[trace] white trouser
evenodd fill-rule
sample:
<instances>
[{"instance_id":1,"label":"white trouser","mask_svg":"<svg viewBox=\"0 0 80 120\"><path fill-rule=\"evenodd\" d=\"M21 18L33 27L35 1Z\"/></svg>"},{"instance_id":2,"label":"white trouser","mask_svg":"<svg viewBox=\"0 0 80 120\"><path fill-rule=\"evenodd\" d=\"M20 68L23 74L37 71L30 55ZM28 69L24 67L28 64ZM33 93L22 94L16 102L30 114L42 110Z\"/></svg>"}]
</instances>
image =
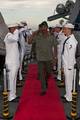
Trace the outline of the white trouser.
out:
<instances>
[{"instance_id":1,"label":"white trouser","mask_svg":"<svg viewBox=\"0 0 80 120\"><path fill-rule=\"evenodd\" d=\"M22 65L21 63L19 70L19 80L20 80L24 79L22 77Z\"/></svg>"},{"instance_id":2,"label":"white trouser","mask_svg":"<svg viewBox=\"0 0 80 120\"><path fill-rule=\"evenodd\" d=\"M24 55L24 51L22 51L21 56L20 60L21 58L20 62L19 75L19 80L22 80L23 79L22 74L22 67Z\"/></svg>"},{"instance_id":3,"label":"white trouser","mask_svg":"<svg viewBox=\"0 0 80 120\"><path fill-rule=\"evenodd\" d=\"M57 79L60 80L61 80L61 54L62 53L58 52L58 64L57 68L58 72ZM58 49L58 51L59 51L59 50Z\"/></svg>"},{"instance_id":4,"label":"white trouser","mask_svg":"<svg viewBox=\"0 0 80 120\"><path fill-rule=\"evenodd\" d=\"M57 79L60 80L61 80L61 60L59 58L58 63L58 67L57 68L58 72Z\"/></svg>"},{"instance_id":5,"label":"white trouser","mask_svg":"<svg viewBox=\"0 0 80 120\"><path fill-rule=\"evenodd\" d=\"M64 68L65 81L65 88L66 92L65 96L67 101L72 101L72 89L73 81L74 69L69 70L65 67Z\"/></svg>"},{"instance_id":6,"label":"white trouser","mask_svg":"<svg viewBox=\"0 0 80 120\"><path fill-rule=\"evenodd\" d=\"M16 66L16 63L15 65L11 64L9 64L7 65L9 70L8 75L8 87L9 93L8 100L10 101L16 98L16 83L17 77L19 66Z\"/></svg>"}]
</instances>

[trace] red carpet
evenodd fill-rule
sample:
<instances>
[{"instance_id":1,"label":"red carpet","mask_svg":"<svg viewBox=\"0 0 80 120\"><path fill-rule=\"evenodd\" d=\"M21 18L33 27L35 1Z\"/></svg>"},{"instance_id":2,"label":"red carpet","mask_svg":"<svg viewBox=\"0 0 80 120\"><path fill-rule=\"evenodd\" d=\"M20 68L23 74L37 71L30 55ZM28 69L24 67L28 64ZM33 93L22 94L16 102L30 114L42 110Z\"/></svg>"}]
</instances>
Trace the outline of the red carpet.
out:
<instances>
[{"instance_id":1,"label":"red carpet","mask_svg":"<svg viewBox=\"0 0 80 120\"><path fill-rule=\"evenodd\" d=\"M44 96L40 96L41 89L41 85L39 80L37 80L37 65L33 64L32 64L28 66L30 67L29 68L26 82L25 83L25 87L24 85L23 92L21 98L19 102L19 105L15 114L14 119L15 120L66 120L66 118L63 105L60 99L60 97L58 89L56 85L55 80L54 80L51 78L49 78L48 84L49 86L47 92L48 93Z\"/></svg>"}]
</instances>

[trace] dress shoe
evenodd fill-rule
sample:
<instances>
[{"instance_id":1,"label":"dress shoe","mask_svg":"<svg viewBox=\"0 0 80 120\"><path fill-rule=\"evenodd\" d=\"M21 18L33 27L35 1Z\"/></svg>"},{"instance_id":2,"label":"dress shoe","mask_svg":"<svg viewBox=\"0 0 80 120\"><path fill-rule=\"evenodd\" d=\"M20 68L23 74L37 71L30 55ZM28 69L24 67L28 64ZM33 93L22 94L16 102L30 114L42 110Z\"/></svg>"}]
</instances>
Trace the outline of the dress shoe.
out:
<instances>
[{"instance_id":1,"label":"dress shoe","mask_svg":"<svg viewBox=\"0 0 80 120\"><path fill-rule=\"evenodd\" d=\"M16 98L10 101L11 102L19 102L20 97L18 95Z\"/></svg>"},{"instance_id":2,"label":"dress shoe","mask_svg":"<svg viewBox=\"0 0 80 120\"><path fill-rule=\"evenodd\" d=\"M61 99L65 100L66 98L63 96L61 96Z\"/></svg>"},{"instance_id":3,"label":"dress shoe","mask_svg":"<svg viewBox=\"0 0 80 120\"><path fill-rule=\"evenodd\" d=\"M67 99L63 96L61 97L63 102L66 103L70 103L72 101L65 100Z\"/></svg>"},{"instance_id":4,"label":"dress shoe","mask_svg":"<svg viewBox=\"0 0 80 120\"><path fill-rule=\"evenodd\" d=\"M67 101L65 98L63 101L65 103L71 103L71 101Z\"/></svg>"},{"instance_id":5,"label":"dress shoe","mask_svg":"<svg viewBox=\"0 0 80 120\"><path fill-rule=\"evenodd\" d=\"M17 87L22 87L23 85L23 81L22 80L18 80L17 85Z\"/></svg>"},{"instance_id":6,"label":"dress shoe","mask_svg":"<svg viewBox=\"0 0 80 120\"><path fill-rule=\"evenodd\" d=\"M58 78L57 81L61 82L60 78L59 80Z\"/></svg>"},{"instance_id":7,"label":"dress shoe","mask_svg":"<svg viewBox=\"0 0 80 120\"><path fill-rule=\"evenodd\" d=\"M64 82L61 81L58 85L58 87L65 87Z\"/></svg>"}]
</instances>

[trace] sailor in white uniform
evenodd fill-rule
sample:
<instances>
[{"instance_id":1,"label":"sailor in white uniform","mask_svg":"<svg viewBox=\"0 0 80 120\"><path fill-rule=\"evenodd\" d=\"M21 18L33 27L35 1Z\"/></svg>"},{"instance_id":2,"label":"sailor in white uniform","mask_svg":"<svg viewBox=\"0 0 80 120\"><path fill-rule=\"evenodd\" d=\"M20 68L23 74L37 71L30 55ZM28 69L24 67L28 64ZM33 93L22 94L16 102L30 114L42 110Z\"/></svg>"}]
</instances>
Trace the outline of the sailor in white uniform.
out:
<instances>
[{"instance_id":1,"label":"sailor in white uniform","mask_svg":"<svg viewBox=\"0 0 80 120\"><path fill-rule=\"evenodd\" d=\"M65 97L65 100L69 102L70 101L72 101L72 88L74 73L74 66L76 62L75 57L77 42L77 41L74 36L73 33L74 25L70 23L66 23L64 26L63 31L64 33L67 37L68 38L64 41L62 54L63 64L65 79L65 87L66 93L64 97Z\"/></svg>"},{"instance_id":2,"label":"sailor in white uniform","mask_svg":"<svg viewBox=\"0 0 80 120\"><path fill-rule=\"evenodd\" d=\"M28 30L27 24L24 20L23 22L20 22L19 25L19 42L20 46L19 50L20 54L20 62L19 75L19 80L17 82L17 86L20 87L23 85L23 80L22 71L23 67L22 69L24 57L26 52L26 45L28 37L29 35L30 37L30 32Z\"/></svg>"},{"instance_id":3,"label":"sailor in white uniform","mask_svg":"<svg viewBox=\"0 0 80 120\"><path fill-rule=\"evenodd\" d=\"M61 61L62 63L61 58L62 50L64 41L66 38L66 37L62 31L62 25L58 24L57 26L56 24L57 34L58 32L57 37L58 44L57 47L57 56L58 60L57 71L58 71L57 80L61 80Z\"/></svg>"},{"instance_id":4,"label":"sailor in white uniform","mask_svg":"<svg viewBox=\"0 0 80 120\"><path fill-rule=\"evenodd\" d=\"M16 83L17 75L19 67L19 63L20 65L19 60L19 53L18 44L19 36L19 32L17 28L18 25L16 24L12 24L8 26L9 30L9 31L5 37L4 42L5 42L6 52L5 62L6 66L8 69L9 70L8 75L8 88L9 92L8 99L9 101L13 101L13 100L17 99L16 92Z\"/></svg>"},{"instance_id":5,"label":"sailor in white uniform","mask_svg":"<svg viewBox=\"0 0 80 120\"><path fill-rule=\"evenodd\" d=\"M23 81L22 72L22 66L25 53L25 38L26 40L25 35L25 31L24 27L20 22L19 27L19 45L20 43L19 49L20 59L19 57L20 61L19 74L19 79L17 83L17 86L22 86L23 82L22 79Z\"/></svg>"}]
</instances>

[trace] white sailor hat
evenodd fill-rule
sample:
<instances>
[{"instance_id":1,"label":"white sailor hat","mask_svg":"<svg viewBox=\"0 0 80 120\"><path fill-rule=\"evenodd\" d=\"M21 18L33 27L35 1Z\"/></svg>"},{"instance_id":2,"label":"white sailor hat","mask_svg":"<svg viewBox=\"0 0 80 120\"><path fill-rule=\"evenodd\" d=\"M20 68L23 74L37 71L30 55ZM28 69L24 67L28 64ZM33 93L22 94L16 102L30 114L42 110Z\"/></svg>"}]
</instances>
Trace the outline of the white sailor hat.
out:
<instances>
[{"instance_id":1,"label":"white sailor hat","mask_svg":"<svg viewBox=\"0 0 80 120\"><path fill-rule=\"evenodd\" d=\"M27 25L27 22L25 21L21 21L21 24L26 25Z\"/></svg>"},{"instance_id":2,"label":"white sailor hat","mask_svg":"<svg viewBox=\"0 0 80 120\"><path fill-rule=\"evenodd\" d=\"M60 24L56 24L55 28L56 27L57 28L61 28L64 27Z\"/></svg>"},{"instance_id":3,"label":"white sailor hat","mask_svg":"<svg viewBox=\"0 0 80 120\"><path fill-rule=\"evenodd\" d=\"M74 29L74 25L70 23L66 23L64 26L64 27Z\"/></svg>"},{"instance_id":4,"label":"white sailor hat","mask_svg":"<svg viewBox=\"0 0 80 120\"><path fill-rule=\"evenodd\" d=\"M24 26L21 22L17 25L20 27L24 27Z\"/></svg>"},{"instance_id":5,"label":"white sailor hat","mask_svg":"<svg viewBox=\"0 0 80 120\"><path fill-rule=\"evenodd\" d=\"M21 21L21 23L26 23L26 21Z\"/></svg>"},{"instance_id":6,"label":"white sailor hat","mask_svg":"<svg viewBox=\"0 0 80 120\"><path fill-rule=\"evenodd\" d=\"M63 21L62 26L64 27L65 24L67 24L67 21Z\"/></svg>"},{"instance_id":7,"label":"white sailor hat","mask_svg":"<svg viewBox=\"0 0 80 120\"><path fill-rule=\"evenodd\" d=\"M16 23L12 23L14 24L10 24L9 23L8 28L17 27L19 25Z\"/></svg>"}]
</instances>

